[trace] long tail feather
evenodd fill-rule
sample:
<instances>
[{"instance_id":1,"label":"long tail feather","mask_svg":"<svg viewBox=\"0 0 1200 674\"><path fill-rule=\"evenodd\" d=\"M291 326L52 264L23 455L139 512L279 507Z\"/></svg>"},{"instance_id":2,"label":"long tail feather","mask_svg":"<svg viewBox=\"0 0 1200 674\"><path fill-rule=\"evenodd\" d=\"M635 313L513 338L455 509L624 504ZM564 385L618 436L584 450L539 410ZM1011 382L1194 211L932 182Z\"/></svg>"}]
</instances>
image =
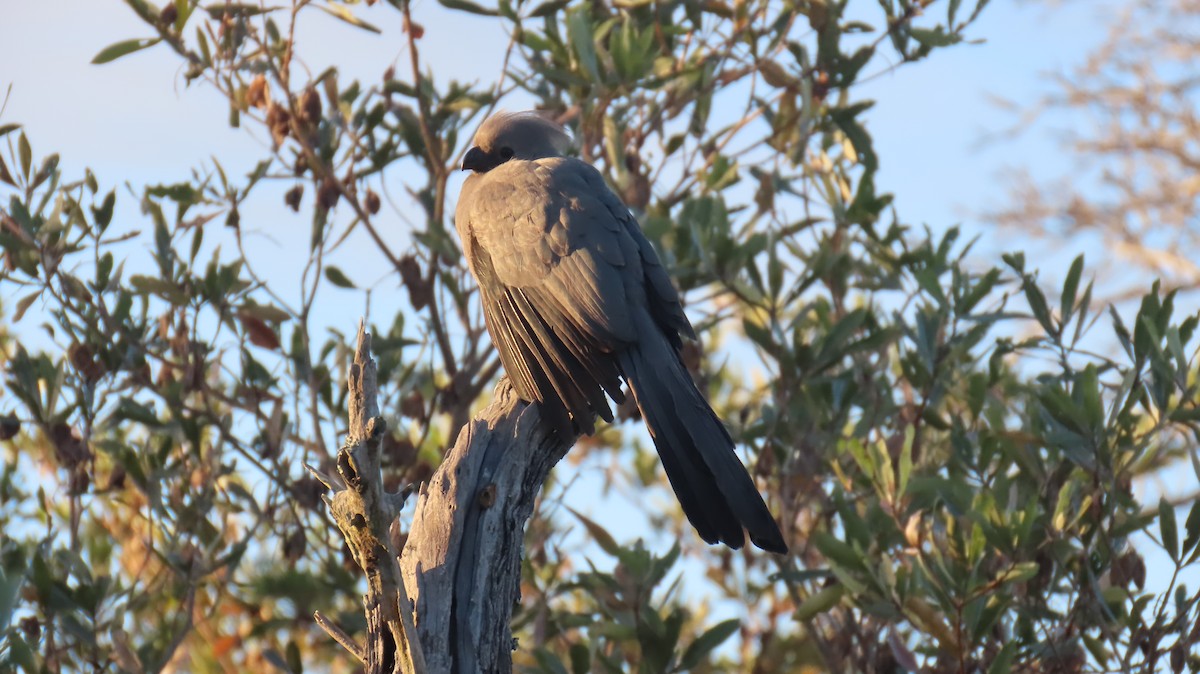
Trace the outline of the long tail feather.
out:
<instances>
[{"instance_id":1,"label":"long tail feather","mask_svg":"<svg viewBox=\"0 0 1200 674\"><path fill-rule=\"evenodd\" d=\"M656 446L669 480L686 515L703 539L709 543L722 542L736 549L744 544L743 526L749 533L751 540L758 548L785 554L787 548L779 529L752 480L736 454L731 436L693 383L677 353L661 335L648 313L638 317L641 340L620 354L620 364Z\"/></svg>"}]
</instances>

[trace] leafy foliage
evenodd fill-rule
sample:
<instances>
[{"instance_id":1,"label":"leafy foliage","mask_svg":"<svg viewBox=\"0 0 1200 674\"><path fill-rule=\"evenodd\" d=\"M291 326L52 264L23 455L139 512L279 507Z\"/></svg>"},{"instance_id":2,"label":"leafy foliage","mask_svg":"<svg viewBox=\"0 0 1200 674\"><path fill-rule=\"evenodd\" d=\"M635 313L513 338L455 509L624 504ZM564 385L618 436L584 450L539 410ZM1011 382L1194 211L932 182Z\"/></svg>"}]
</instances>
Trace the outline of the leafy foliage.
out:
<instances>
[{"instance_id":1,"label":"leafy foliage","mask_svg":"<svg viewBox=\"0 0 1200 674\"><path fill-rule=\"evenodd\" d=\"M530 672L887 671L1010 671L1199 669L1200 606L1176 577L1200 556L1200 505L1181 517L1172 502L1138 503L1134 481L1195 455L1200 435L1196 316L1177 317L1174 293L1151 289L1131 323L1095 305L1082 257L1074 262L1055 303L1018 252L993 269L969 268L957 229L938 235L907 226L873 182L879 164L856 87L865 75L915 62L960 42L986 2L912 1L519 3L442 0L443 7L501 22L512 37L503 80L487 87L440 81L419 61L423 29L400 0L388 8L337 2L280 7L176 0L161 8L128 0L152 37L121 41L96 55L98 64L131 56L181 58L187 83L202 82L229 99L231 123L269 134L273 147L248 176L230 176L217 160L177 183L149 185L128 197L50 156L38 159L20 126L0 128L16 144L0 159L2 284L12 325L2 336L5 461L1 482L0 666L24 671L127 670L346 670L350 665L310 620L317 607L355 629L358 589L303 463L326 467L344 404L345 338L317 318L333 293L360 292L362 270L389 265L406 289L402 308L373 329L389 421L389 480L406 483L424 478L498 371L447 216L455 161L482 115L500 103L532 99L573 128L581 156L597 164L636 213L674 271L710 348L707 360L693 345L685 356L747 454L793 548L786 558L702 547L676 511L653 518L666 539L629 543L589 518L563 516L548 497L529 525L517 663ZM306 77L296 65L296 17L318 9L367 31L399 11L409 50L407 76L388 68L377 85L340 81L334 69ZM244 244L246 204L282 195L283 207L312 216L300 288L288 293L257 272L265 254ZM653 457L620 426L576 448L573 459L618 445L612 484L657 489L663 482ZM404 255L383 235L385 184L402 184L420 218ZM1136 540L1160 544L1175 565L1172 579L1150 579ZM370 241L372 256L352 270L327 260L349 236ZM1112 327L1122 351L1108 356L1088 350L1098 323ZM118 200L137 199L141 221L117 221ZM591 546L579 551L567 534L577 526Z\"/></svg>"}]
</instances>

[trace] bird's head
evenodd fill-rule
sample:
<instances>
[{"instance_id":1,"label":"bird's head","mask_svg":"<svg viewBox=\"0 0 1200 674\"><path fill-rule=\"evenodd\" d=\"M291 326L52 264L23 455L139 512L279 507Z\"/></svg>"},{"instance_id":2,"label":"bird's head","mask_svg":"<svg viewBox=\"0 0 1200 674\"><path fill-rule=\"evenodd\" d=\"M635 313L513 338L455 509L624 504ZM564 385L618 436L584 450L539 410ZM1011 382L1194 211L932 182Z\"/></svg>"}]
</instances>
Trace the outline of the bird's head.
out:
<instances>
[{"instance_id":1,"label":"bird's head","mask_svg":"<svg viewBox=\"0 0 1200 674\"><path fill-rule=\"evenodd\" d=\"M511 113L502 111L494 114L481 125L474 138L473 145L464 156L461 169L484 173L512 159L531 160L562 155L570 145L570 138L560 125L532 111Z\"/></svg>"}]
</instances>

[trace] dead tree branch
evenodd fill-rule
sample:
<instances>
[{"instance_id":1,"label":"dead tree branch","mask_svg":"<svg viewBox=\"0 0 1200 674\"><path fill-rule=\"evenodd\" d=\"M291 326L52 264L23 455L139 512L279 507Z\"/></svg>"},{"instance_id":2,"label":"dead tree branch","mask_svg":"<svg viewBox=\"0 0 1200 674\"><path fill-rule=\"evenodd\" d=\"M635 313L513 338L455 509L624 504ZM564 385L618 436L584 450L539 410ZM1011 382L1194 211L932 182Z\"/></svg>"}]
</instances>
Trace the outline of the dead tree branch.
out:
<instances>
[{"instance_id":1,"label":"dead tree branch","mask_svg":"<svg viewBox=\"0 0 1200 674\"><path fill-rule=\"evenodd\" d=\"M338 451L337 466L345 487L334 487L330 478L318 475L335 492L326 504L368 580L368 594L363 598L368 620L367 643L360 647L325 616L316 617L329 634L366 665L367 674L478 672L509 672L514 645L509 624L513 607L518 601L524 526L549 472L573 444L574 438L564 441L543 425L537 408L520 401L505 378L496 386L494 399L464 427L438 470L421 490L403 553L398 559L387 534L404 502L405 493L389 494L382 487L379 453L385 425L377 406L375 364L370 355L370 336L360 324L357 347L349 378L349 428L345 445Z\"/></svg>"}]
</instances>

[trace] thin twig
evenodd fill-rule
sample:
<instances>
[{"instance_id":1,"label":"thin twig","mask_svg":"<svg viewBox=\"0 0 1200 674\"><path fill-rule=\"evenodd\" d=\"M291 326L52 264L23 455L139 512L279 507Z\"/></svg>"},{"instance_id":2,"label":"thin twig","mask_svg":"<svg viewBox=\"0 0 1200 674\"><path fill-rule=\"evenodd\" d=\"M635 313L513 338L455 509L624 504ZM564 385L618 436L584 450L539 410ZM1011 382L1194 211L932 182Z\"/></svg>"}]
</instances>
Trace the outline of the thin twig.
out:
<instances>
[{"instance_id":1,"label":"thin twig","mask_svg":"<svg viewBox=\"0 0 1200 674\"><path fill-rule=\"evenodd\" d=\"M337 625L319 611L314 611L314 620L328 635L358 659L361 663L366 664L366 659L365 650Z\"/></svg>"}]
</instances>

